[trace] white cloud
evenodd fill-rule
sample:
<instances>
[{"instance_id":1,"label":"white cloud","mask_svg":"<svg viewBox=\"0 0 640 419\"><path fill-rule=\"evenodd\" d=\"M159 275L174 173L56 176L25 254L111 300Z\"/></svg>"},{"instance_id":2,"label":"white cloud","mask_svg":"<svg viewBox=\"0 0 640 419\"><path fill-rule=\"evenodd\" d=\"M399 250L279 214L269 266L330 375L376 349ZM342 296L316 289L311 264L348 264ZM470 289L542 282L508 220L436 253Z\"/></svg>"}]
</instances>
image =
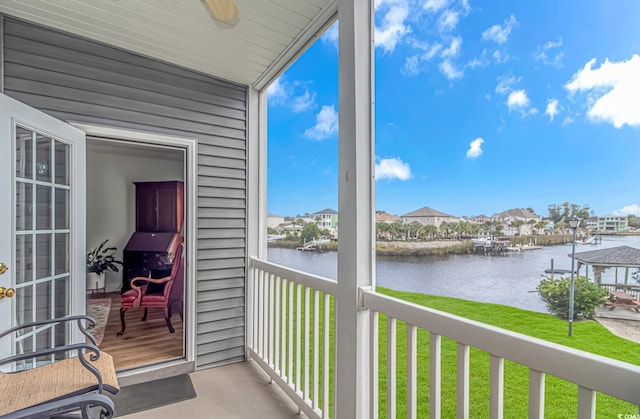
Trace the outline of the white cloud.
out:
<instances>
[{"instance_id":1,"label":"white cloud","mask_svg":"<svg viewBox=\"0 0 640 419\"><path fill-rule=\"evenodd\" d=\"M405 58L405 63L402 69L401 68L401 73L408 76L414 76L420 73L420 56L415 55Z\"/></svg>"},{"instance_id":2,"label":"white cloud","mask_svg":"<svg viewBox=\"0 0 640 419\"><path fill-rule=\"evenodd\" d=\"M521 90L516 90L511 92L508 97L507 102L508 107L512 110L518 108L525 108L530 105L530 101L524 89L519 89Z\"/></svg>"},{"instance_id":3,"label":"white cloud","mask_svg":"<svg viewBox=\"0 0 640 419\"><path fill-rule=\"evenodd\" d=\"M455 29L458 23L461 15L457 12L452 10L445 10L441 15L438 21L438 27L441 32L451 31Z\"/></svg>"},{"instance_id":4,"label":"white cloud","mask_svg":"<svg viewBox=\"0 0 640 419\"><path fill-rule=\"evenodd\" d=\"M496 50L492 55L493 60L498 64L502 64L510 60L510 55L506 53Z\"/></svg>"},{"instance_id":5,"label":"white cloud","mask_svg":"<svg viewBox=\"0 0 640 419\"><path fill-rule=\"evenodd\" d=\"M564 52L558 50L563 44L562 40L559 36L557 41L550 41L546 42L543 46L538 46L537 51L534 55L535 61L541 61L543 64L558 67L562 67L563 65L562 61L564 57Z\"/></svg>"},{"instance_id":6,"label":"white cloud","mask_svg":"<svg viewBox=\"0 0 640 419\"><path fill-rule=\"evenodd\" d=\"M413 55L405 58L405 62L401 71L401 73L407 76L415 76L425 69L424 63L435 57L442 49L442 45L438 44L428 45L430 44L414 43L414 47L424 51L423 53Z\"/></svg>"},{"instance_id":7,"label":"white cloud","mask_svg":"<svg viewBox=\"0 0 640 419\"><path fill-rule=\"evenodd\" d=\"M508 93L513 90L513 86L521 81L522 77L509 76L503 75L497 79L498 83L495 89L495 92L504 95Z\"/></svg>"},{"instance_id":8,"label":"white cloud","mask_svg":"<svg viewBox=\"0 0 640 419\"><path fill-rule=\"evenodd\" d=\"M485 67L489 65L490 63L486 55L486 50L483 50L483 53L478 58L474 58L467 63L466 66L473 69L478 68Z\"/></svg>"},{"instance_id":9,"label":"white cloud","mask_svg":"<svg viewBox=\"0 0 640 419\"><path fill-rule=\"evenodd\" d=\"M450 80L461 78L464 74L462 70L457 69L450 61L446 59L440 63L439 68L442 73Z\"/></svg>"},{"instance_id":10,"label":"white cloud","mask_svg":"<svg viewBox=\"0 0 640 419\"><path fill-rule=\"evenodd\" d=\"M397 158L388 158L386 159L380 159L375 166L375 175L377 180L386 179L392 179L407 180L412 177L410 165Z\"/></svg>"},{"instance_id":11,"label":"white cloud","mask_svg":"<svg viewBox=\"0 0 640 419\"><path fill-rule=\"evenodd\" d=\"M424 10L431 13L436 13L447 5L448 1L446 0L428 0L424 3L423 8Z\"/></svg>"},{"instance_id":12,"label":"white cloud","mask_svg":"<svg viewBox=\"0 0 640 419\"><path fill-rule=\"evenodd\" d=\"M316 92L311 92L304 86L308 84L307 82L288 82L283 75L277 79L268 87L267 92L269 103L275 106L285 106L290 108L293 112L298 113L306 111L315 108L316 104L315 100L316 96Z\"/></svg>"},{"instance_id":13,"label":"white cloud","mask_svg":"<svg viewBox=\"0 0 640 419\"><path fill-rule=\"evenodd\" d=\"M380 0L376 2L376 14L381 13L382 17L375 28L375 40L376 46L381 48L386 52L393 52L396 46L405 36L411 32L411 29L405 22L409 14L409 6L407 0Z\"/></svg>"},{"instance_id":14,"label":"white cloud","mask_svg":"<svg viewBox=\"0 0 640 419\"><path fill-rule=\"evenodd\" d=\"M482 40L490 40L495 42L499 44L503 44L507 41L512 29L517 23L516 17L512 14L508 19L505 19L503 26L496 24L492 26L485 30L482 34Z\"/></svg>"},{"instance_id":15,"label":"white cloud","mask_svg":"<svg viewBox=\"0 0 640 419\"><path fill-rule=\"evenodd\" d=\"M547 41L543 47L544 50L547 50L561 47L563 44L562 38L560 37L559 36L557 41Z\"/></svg>"},{"instance_id":16,"label":"white cloud","mask_svg":"<svg viewBox=\"0 0 640 419\"><path fill-rule=\"evenodd\" d=\"M422 60L428 60L432 58L438 54L442 49L442 45L437 42L431 43L418 40L414 38L410 40L410 45L414 48L423 52L419 55Z\"/></svg>"},{"instance_id":17,"label":"white cloud","mask_svg":"<svg viewBox=\"0 0 640 419\"><path fill-rule=\"evenodd\" d=\"M460 36L453 38L451 42L449 47L443 50L441 54L441 57L445 58L450 57L457 57L459 54L461 49L462 39Z\"/></svg>"},{"instance_id":18,"label":"white cloud","mask_svg":"<svg viewBox=\"0 0 640 419\"><path fill-rule=\"evenodd\" d=\"M329 28L321 37L322 41L326 42L327 43L333 44L337 47L338 40L339 26L339 22L337 21L330 27Z\"/></svg>"},{"instance_id":19,"label":"white cloud","mask_svg":"<svg viewBox=\"0 0 640 419\"><path fill-rule=\"evenodd\" d=\"M508 96L506 103L510 111L518 111L524 116L537 113L537 109L530 106L530 100L527 95L526 91L522 89L512 91Z\"/></svg>"},{"instance_id":20,"label":"white cloud","mask_svg":"<svg viewBox=\"0 0 640 419\"><path fill-rule=\"evenodd\" d=\"M559 105L559 101L556 99L551 99L549 100L548 100L546 109L545 114L549 116L550 120L553 121L555 117L559 112L560 110Z\"/></svg>"},{"instance_id":21,"label":"white cloud","mask_svg":"<svg viewBox=\"0 0 640 419\"><path fill-rule=\"evenodd\" d=\"M478 137L469 144L469 148L466 153L466 157L470 159L473 159L477 158L483 154L482 145L484 143L484 139L480 137Z\"/></svg>"},{"instance_id":22,"label":"white cloud","mask_svg":"<svg viewBox=\"0 0 640 419\"><path fill-rule=\"evenodd\" d=\"M317 140L323 140L335 135L338 131L338 114L334 105L328 106L324 105L320 111L316 114L316 124L304 132L305 137Z\"/></svg>"},{"instance_id":23,"label":"white cloud","mask_svg":"<svg viewBox=\"0 0 640 419\"><path fill-rule=\"evenodd\" d=\"M640 216L640 205L636 204L630 204L632 205L628 205L617 211L615 212L620 214L629 215L633 215L637 217Z\"/></svg>"},{"instance_id":24,"label":"white cloud","mask_svg":"<svg viewBox=\"0 0 640 419\"><path fill-rule=\"evenodd\" d=\"M286 83L281 76L268 87L267 92L268 97L269 101L273 104L281 104L285 103L289 96L286 89Z\"/></svg>"},{"instance_id":25,"label":"white cloud","mask_svg":"<svg viewBox=\"0 0 640 419\"><path fill-rule=\"evenodd\" d=\"M617 128L621 128L626 124L630 126L640 126L640 55L633 55L628 61L612 62L607 59L597 68L593 69L596 59L589 60L581 70L574 74L571 81L564 86L571 93L583 91L587 93L587 116L590 120L607 122L613 124Z\"/></svg>"},{"instance_id":26,"label":"white cloud","mask_svg":"<svg viewBox=\"0 0 640 419\"><path fill-rule=\"evenodd\" d=\"M315 103L316 93L314 92L312 93L305 89L304 93L299 96L293 98L293 101L291 105L292 109L295 113L298 113L306 111L315 107Z\"/></svg>"},{"instance_id":27,"label":"white cloud","mask_svg":"<svg viewBox=\"0 0 640 419\"><path fill-rule=\"evenodd\" d=\"M574 118L570 117L572 116L567 115L564 119L561 125L564 126L572 124L574 122Z\"/></svg>"}]
</instances>

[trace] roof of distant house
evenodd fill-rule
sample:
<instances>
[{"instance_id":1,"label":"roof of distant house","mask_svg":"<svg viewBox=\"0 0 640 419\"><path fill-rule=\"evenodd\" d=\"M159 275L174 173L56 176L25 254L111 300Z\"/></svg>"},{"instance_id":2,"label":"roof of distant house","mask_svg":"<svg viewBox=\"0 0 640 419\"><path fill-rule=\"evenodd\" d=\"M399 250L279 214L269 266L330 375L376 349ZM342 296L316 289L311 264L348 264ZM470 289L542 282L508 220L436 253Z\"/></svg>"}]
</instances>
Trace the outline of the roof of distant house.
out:
<instances>
[{"instance_id":1,"label":"roof of distant house","mask_svg":"<svg viewBox=\"0 0 640 419\"><path fill-rule=\"evenodd\" d=\"M453 216L433 209L429 207L424 207L414 211L403 215L400 217L427 217L431 216L448 217L453 217Z\"/></svg>"},{"instance_id":2,"label":"roof of distant house","mask_svg":"<svg viewBox=\"0 0 640 419\"><path fill-rule=\"evenodd\" d=\"M335 215L333 214L338 214L338 212L332 209L328 208L323 210L312 214L313 215L328 214Z\"/></svg>"},{"instance_id":3,"label":"roof of distant house","mask_svg":"<svg viewBox=\"0 0 640 419\"><path fill-rule=\"evenodd\" d=\"M286 218L280 215L269 213L268 212L268 217L273 217L284 218Z\"/></svg>"},{"instance_id":4,"label":"roof of distant house","mask_svg":"<svg viewBox=\"0 0 640 419\"><path fill-rule=\"evenodd\" d=\"M541 218L539 216L526 209L520 208L516 208L514 209L510 209L493 215L492 218L497 217L504 218L508 217L529 218Z\"/></svg>"},{"instance_id":5,"label":"roof of distant house","mask_svg":"<svg viewBox=\"0 0 640 419\"><path fill-rule=\"evenodd\" d=\"M380 213L376 213L376 222L389 221L400 221L400 217L384 212Z\"/></svg>"},{"instance_id":6,"label":"roof of distant house","mask_svg":"<svg viewBox=\"0 0 640 419\"><path fill-rule=\"evenodd\" d=\"M472 219L478 219L487 220L491 219L487 216L483 214L481 214L476 216L470 217L468 218Z\"/></svg>"}]
</instances>

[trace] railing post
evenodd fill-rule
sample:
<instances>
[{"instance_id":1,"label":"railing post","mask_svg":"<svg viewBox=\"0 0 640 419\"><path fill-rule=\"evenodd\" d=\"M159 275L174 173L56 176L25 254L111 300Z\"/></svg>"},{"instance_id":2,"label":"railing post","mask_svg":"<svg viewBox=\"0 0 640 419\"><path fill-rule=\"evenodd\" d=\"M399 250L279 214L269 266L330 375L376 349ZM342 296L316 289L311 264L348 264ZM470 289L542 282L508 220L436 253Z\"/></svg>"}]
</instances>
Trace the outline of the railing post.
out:
<instances>
[{"instance_id":1,"label":"railing post","mask_svg":"<svg viewBox=\"0 0 640 419\"><path fill-rule=\"evenodd\" d=\"M541 372L533 370L530 370L529 385L529 418L536 419L534 418L542 419L544 418L545 394L545 374Z\"/></svg>"},{"instance_id":2,"label":"railing post","mask_svg":"<svg viewBox=\"0 0 640 419\"><path fill-rule=\"evenodd\" d=\"M338 0L339 36L339 231L338 258L338 292L336 296L337 340L337 365L336 418L341 419L362 419L370 417L370 405L369 401L371 381L370 362L370 312L359 307L358 288L375 286L374 187L373 92L374 88L373 77L373 19L374 9L372 0Z\"/></svg>"},{"instance_id":3,"label":"railing post","mask_svg":"<svg viewBox=\"0 0 640 419\"><path fill-rule=\"evenodd\" d=\"M247 128L247 204L246 208L247 214L247 267L251 258L265 259L266 255L267 184L266 180L267 170L267 151L266 130L267 108L267 94L266 89L260 92L250 87L247 92L248 112L250 116L247 120L249 124ZM249 334L245 340L245 356L248 357L250 347L254 349L258 346L258 342L251 338L252 331L260 328L260 324L254 324L254 320L260 316L254 316L253 298L251 294L253 290L249 289L245 296L245 305L246 309L245 320L246 330ZM253 275L253 283L257 280L254 269L246 269L245 290L251 285L250 276Z\"/></svg>"},{"instance_id":4,"label":"railing post","mask_svg":"<svg viewBox=\"0 0 640 419\"><path fill-rule=\"evenodd\" d=\"M490 359L490 417L493 419L503 419L504 415L504 359L491 354Z\"/></svg>"}]
</instances>

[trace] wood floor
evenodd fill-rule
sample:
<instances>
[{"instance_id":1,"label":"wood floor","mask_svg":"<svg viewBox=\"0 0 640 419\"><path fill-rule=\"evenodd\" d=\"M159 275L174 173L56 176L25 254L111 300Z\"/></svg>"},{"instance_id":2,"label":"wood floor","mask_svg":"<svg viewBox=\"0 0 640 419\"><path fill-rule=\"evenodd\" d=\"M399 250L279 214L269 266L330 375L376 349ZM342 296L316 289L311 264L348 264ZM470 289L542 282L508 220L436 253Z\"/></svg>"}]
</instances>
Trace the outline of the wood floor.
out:
<instances>
[{"instance_id":1,"label":"wood floor","mask_svg":"<svg viewBox=\"0 0 640 419\"><path fill-rule=\"evenodd\" d=\"M111 300L111 306L108 322L100 349L112 355L117 371L184 357L184 341L183 324L178 313L174 313L171 320L176 333L170 333L166 325L161 308L150 308L146 322L141 321L143 314L143 309L129 309L126 313L126 330L124 335L120 337L115 336L121 328L119 315L120 303L120 293L106 294Z\"/></svg>"}]
</instances>

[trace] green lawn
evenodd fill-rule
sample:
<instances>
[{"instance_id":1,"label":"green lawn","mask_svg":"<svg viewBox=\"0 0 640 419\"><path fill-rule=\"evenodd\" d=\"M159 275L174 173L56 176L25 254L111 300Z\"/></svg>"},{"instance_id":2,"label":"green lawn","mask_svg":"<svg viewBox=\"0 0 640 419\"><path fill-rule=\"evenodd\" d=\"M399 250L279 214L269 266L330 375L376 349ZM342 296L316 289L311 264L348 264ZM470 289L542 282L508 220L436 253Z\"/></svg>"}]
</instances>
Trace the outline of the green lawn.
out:
<instances>
[{"instance_id":1,"label":"green lawn","mask_svg":"<svg viewBox=\"0 0 640 419\"><path fill-rule=\"evenodd\" d=\"M574 323L573 336L567 337L567 322L550 315L498 305L393 290L377 287L378 291L387 295L527 335L597 354L640 365L640 345L618 337L594 321L582 321ZM470 395L471 417L479 418L489 417L489 354L472 348L471 352ZM504 397L505 417L527 417L529 369L512 362L505 361L505 392ZM557 378L546 376L545 416L549 418L576 417L577 399L577 386ZM456 407L456 342L443 338L442 347L442 417L455 417ZM427 332L418 330L418 417L428 417L429 406L429 337ZM398 417L404 417L406 394L405 374L406 358L406 327L398 321L397 382ZM638 407L598 393L597 402L597 417L616 417L620 414L636 414ZM380 417L385 417L386 398L386 320L381 314L379 331L380 383Z\"/></svg>"},{"instance_id":2,"label":"green lawn","mask_svg":"<svg viewBox=\"0 0 640 419\"><path fill-rule=\"evenodd\" d=\"M387 295L527 335L638 365L640 365L640 345L618 337L594 321L580 321L574 323L572 338L567 336L567 322L552 315L528 311L500 305L481 303L452 298L397 291L378 287L377 291ZM470 416L474 418L489 418L489 354L472 348L470 356ZM505 361L505 392L504 397L505 417L528 417L528 391L529 369L509 361ZM576 417L577 401L577 386L554 377L546 376L545 417L550 418ZM456 342L442 338L442 418L456 417ZM429 418L429 333L418 329L418 418ZM397 418L405 417L406 387L406 324L397 321ZM379 322L379 418L386 418L386 352L387 330L386 317L380 313ZM638 407L598 393L597 400L597 417L614 418L621 414L637 414ZM329 402L333 407L334 329L334 298L331 297L330 311ZM311 354L301 360L303 369L306 360L311 368L313 363ZM320 348L322 348L323 323L321 319L319 329ZM322 319L325 308L321 296L319 314ZM311 317L313 317L313 292L310 296ZM295 329L296 317L294 309L294 343L297 338ZM320 392L318 403L322 407L322 396ZM322 377L322 364L318 375ZM300 320L304 323L304 311ZM309 341L313 342L313 331ZM294 307L298 303L294 297ZM284 305L289 308L285 298Z\"/></svg>"}]
</instances>

